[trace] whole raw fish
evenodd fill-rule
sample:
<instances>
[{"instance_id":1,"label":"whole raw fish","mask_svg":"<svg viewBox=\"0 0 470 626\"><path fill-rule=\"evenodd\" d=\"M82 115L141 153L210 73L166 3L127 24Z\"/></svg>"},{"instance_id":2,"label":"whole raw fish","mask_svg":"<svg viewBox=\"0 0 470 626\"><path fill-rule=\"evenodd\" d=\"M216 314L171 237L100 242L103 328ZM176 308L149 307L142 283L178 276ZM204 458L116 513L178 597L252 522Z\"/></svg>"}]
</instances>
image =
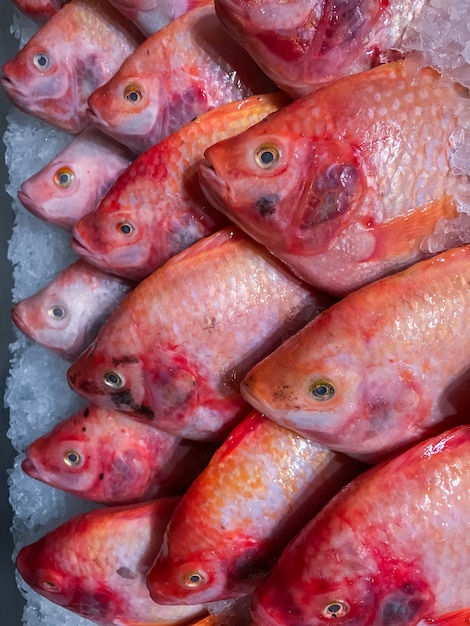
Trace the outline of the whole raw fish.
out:
<instances>
[{"instance_id":1,"label":"whole raw fish","mask_svg":"<svg viewBox=\"0 0 470 626\"><path fill-rule=\"evenodd\" d=\"M176 19L146 40L121 67L114 77L93 93L89 99L90 119L108 134L138 152L144 151L199 115L225 103L242 99L253 94L264 93L274 90L274 85L260 70L245 51L225 32L211 4L193 9Z\"/></svg>"},{"instance_id":2,"label":"whole raw fish","mask_svg":"<svg viewBox=\"0 0 470 626\"><path fill-rule=\"evenodd\" d=\"M445 252L394 275L384 278L346 296L307 325L251 370L241 384L241 392L247 400L280 424L312 437L330 447L369 462L381 460L447 427L462 423L467 419L470 396L470 337L466 329L470 323L470 245Z\"/></svg>"},{"instance_id":3,"label":"whole raw fish","mask_svg":"<svg viewBox=\"0 0 470 626\"><path fill-rule=\"evenodd\" d=\"M294 97L305 96L323 85L353 73L368 70L382 62L398 58L400 51L405 52L401 43L408 26L420 12L426 0L361 0L336 2L332 0L288 0L281 2L274 0L215 0L216 13L228 31L250 54L255 61L276 84Z\"/></svg>"},{"instance_id":4,"label":"whole raw fish","mask_svg":"<svg viewBox=\"0 0 470 626\"><path fill-rule=\"evenodd\" d=\"M372 70L347 77L289 105L243 133L215 144L205 152L208 162L200 167L201 183L209 201L284 261L301 277L327 292L342 295L378 278L408 266L430 254L426 240L441 218L455 218L468 202L469 186L468 177L453 170L450 161L453 149L452 138L460 132L469 108L468 92L448 83L430 68L420 69L410 60L382 65ZM470 241L469 232L463 244Z\"/></svg>"},{"instance_id":5,"label":"whole raw fish","mask_svg":"<svg viewBox=\"0 0 470 626\"><path fill-rule=\"evenodd\" d=\"M207 608L201 605L165 607L154 603L151 599L145 583L145 574L155 553L159 550L166 525L178 501L178 497L167 497L141 504L99 508L70 519L32 544L25 547L19 552L16 563L20 574L28 585L47 599L103 626L118 626L189 625L208 614Z\"/></svg>"},{"instance_id":6,"label":"whole raw fish","mask_svg":"<svg viewBox=\"0 0 470 626\"><path fill-rule=\"evenodd\" d=\"M141 30L146 36L150 36L181 15L196 7L213 4L213 0L110 0L112 4Z\"/></svg>"},{"instance_id":7,"label":"whole raw fish","mask_svg":"<svg viewBox=\"0 0 470 626\"><path fill-rule=\"evenodd\" d=\"M95 341L69 369L68 380L74 391L100 406L124 411L173 434L192 439L222 440L248 412L248 406L239 393L239 382L247 371L285 338L300 328L329 304L329 298L305 285L290 273L261 246L243 235L236 228L228 228L200 241L174 257L144 280L130 293L103 326Z\"/></svg>"},{"instance_id":8,"label":"whole raw fish","mask_svg":"<svg viewBox=\"0 0 470 626\"><path fill-rule=\"evenodd\" d=\"M48 433L37 439L28 446L22 468L29 476L87 500L110 504L122 504L147 500L158 496L177 495L184 493L196 476L207 464L216 448L214 444L184 440L132 418L123 413L100 408L90 404L59 423Z\"/></svg>"},{"instance_id":9,"label":"whole raw fish","mask_svg":"<svg viewBox=\"0 0 470 626\"><path fill-rule=\"evenodd\" d=\"M65 4L67 0L13 0L13 4L26 15L35 21L40 23L45 22L58 12L61 7Z\"/></svg>"},{"instance_id":10,"label":"whole raw fish","mask_svg":"<svg viewBox=\"0 0 470 626\"><path fill-rule=\"evenodd\" d=\"M73 361L90 345L103 323L134 285L126 279L104 272L82 260L78 260L58 273L49 283L34 294L16 303L11 312L12 318L17 327L34 341L58 354L65 360Z\"/></svg>"},{"instance_id":11,"label":"whole raw fish","mask_svg":"<svg viewBox=\"0 0 470 626\"><path fill-rule=\"evenodd\" d=\"M470 588L465 574L470 568L469 518L470 514L470 428L467 424L423 442L387 463L366 472L351 482L331 500L286 549L268 579L255 593L254 618L257 626L320 626L329 622L343 626L413 626L430 624L464 626L470 619Z\"/></svg>"},{"instance_id":12,"label":"whole raw fish","mask_svg":"<svg viewBox=\"0 0 470 626\"><path fill-rule=\"evenodd\" d=\"M188 604L236 598L252 591L267 574L287 544L345 483L358 474L358 464L346 457L277 425L254 410L233 431L183 497L169 522L159 555L149 571L147 582L152 598L162 604Z\"/></svg>"},{"instance_id":13,"label":"whole raw fish","mask_svg":"<svg viewBox=\"0 0 470 626\"><path fill-rule=\"evenodd\" d=\"M209 205L199 186L197 164L202 158L205 149L217 141L242 131L289 101L281 92L266 95L254 96L218 107L198 117L142 154L118 179L98 207L79 221L74 230L73 247L79 255L102 269L137 280L143 279L174 255L226 225L228 221L221 213Z\"/></svg>"},{"instance_id":14,"label":"whole raw fish","mask_svg":"<svg viewBox=\"0 0 470 626\"><path fill-rule=\"evenodd\" d=\"M124 59L132 53L143 39L142 33L105 0L72 0L50 18L16 55L3 65L3 77L0 82L9 97L17 107L42 119L51 124L71 133L79 133L90 121L86 114L88 96L99 86L103 84L118 70Z\"/></svg>"},{"instance_id":15,"label":"whole raw fish","mask_svg":"<svg viewBox=\"0 0 470 626\"><path fill-rule=\"evenodd\" d=\"M28 210L39 218L67 229L72 229L76 222L84 215L95 209L115 180L127 167L135 156L126 148L93 127L89 127L83 131L65 148L61 151L42 169L21 184L18 194L19 199Z\"/></svg>"}]
</instances>

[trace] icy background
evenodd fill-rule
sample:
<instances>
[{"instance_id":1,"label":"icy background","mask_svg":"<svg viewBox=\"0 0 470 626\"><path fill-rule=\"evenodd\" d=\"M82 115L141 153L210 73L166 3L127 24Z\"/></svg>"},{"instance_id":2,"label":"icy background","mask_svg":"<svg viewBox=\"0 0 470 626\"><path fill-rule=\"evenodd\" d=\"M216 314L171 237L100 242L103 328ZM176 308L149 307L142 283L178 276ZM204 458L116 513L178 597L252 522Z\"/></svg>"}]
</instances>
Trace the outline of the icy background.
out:
<instances>
[{"instance_id":1,"label":"icy background","mask_svg":"<svg viewBox=\"0 0 470 626\"><path fill-rule=\"evenodd\" d=\"M66 519L92 506L76 498L42 484L26 476L20 469L24 449L30 442L50 429L54 423L75 411L83 402L68 387L65 376L68 364L57 356L34 344L17 330L11 348L12 361L4 400L10 411L11 417L8 435L18 455L9 475L10 500L14 513L13 537L15 545L14 557L23 545L29 544ZM71 140L69 136L11 107L7 120L8 126L4 138L10 181L7 187L12 206L2 210L14 212L14 226L9 246L8 257L13 266L13 302L28 296L50 281L52 275L71 263L76 258L69 245L69 234L36 218L23 208L16 196L20 184L41 168ZM456 80L470 87L470 0L430 0L418 19L409 31L405 40L408 48L420 51L427 62ZM27 588L17 575L19 587L27 599L23 624L30 626L84 626L91 623L49 602ZM454 165L460 171L470 173L470 119L463 123L461 132L454 142L457 148ZM15 14L12 30L21 46L32 34L37 27L26 18Z\"/></svg>"}]
</instances>

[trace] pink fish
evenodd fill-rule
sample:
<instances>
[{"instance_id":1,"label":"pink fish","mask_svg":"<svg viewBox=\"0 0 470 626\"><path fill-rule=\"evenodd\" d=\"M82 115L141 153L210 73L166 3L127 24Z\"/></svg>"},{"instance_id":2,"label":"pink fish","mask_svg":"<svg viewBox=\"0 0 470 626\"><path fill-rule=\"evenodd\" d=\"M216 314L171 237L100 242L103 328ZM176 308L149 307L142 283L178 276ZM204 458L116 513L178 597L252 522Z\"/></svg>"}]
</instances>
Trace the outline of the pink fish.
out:
<instances>
[{"instance_id":1,"label":"pink fish","mask_svg":"<svg viewBox=\"0 0 470 626\"><path fill-rule=\"evenodd\" d=\"M256 62L277 85L294 97L305 96L325 84L350 74L368 70L382 62L398 58L401 42L406 29L420 12L426 0L361 0L337 2L330 0L288 0L282 3L275 0L215 0L215 6L217 14L228 31L250 54Z\"/></svg>"},{"instance_id":2,"label":"pink fish","mask_svg":"<svg viewBox=\"0 0 470 626\"><path fill-rule=\"evenodd\" d=\"M210 202L289 265L303 279L330 293L342 295L384 275L394 272L430 255L427 239L442 220L450 222L465 208L469 191L468 177L452 168L453 140L462 131L469 105L468 92L448 83L430 68L421 69L409 60L387 64L337 81L308 96L290 104L244 132L213 145L205 153L208 163L200 167L201 185Z\"/></svg>"},{"instance_id":3,"label":"pink fish","mask_svg":"<svg viewBox=\"0 0 470 626\"><path fill-rule=\"evenodd\" d=\"M448 626L463 626L470 621L470 588L465 574L470 569L470 543L468 530L470 513L470 428L467 424L423 442L387 463L366 472L351 482L331 500L286 549L268 579L255 593L254 614L256 626L319 626L330 623L346 626L415 626L429 624Z\"/></svg>"},{"instance_id":4,"label":"pink fish","mask_svg":"<svg viewBox=\"0 0 470 626\"><path fill-rule=\"evenodd\" d=\"M82 260L78 260L60 272L44 287L34 294L16 303L12 310L12 318L17 327L35 342L53 351L66 360L74 361L83 350L89 346L103 323L134 285L130 281L102 271Z\"/></svg>"},{"instance_id":5,"label":"pink fish","mask_svg":"<svg viewBox=\"0 0 470 626\"><path fill-rule=\"evenodd\" d=\"M119 178L97 208L79 221L74 230L73 247L79 255L102 269L140 281L173 256L202 238L215 232L227 224L228 220L207 202L199 186L197 164L202 158L205 149L217 141L237 133L256 123L288 101L281 92L266 95L256 96L224 105L198 117L142 154Z\"/></svg>"},{"instance_id":6,"label":"pink fish","mask_svg":"<svg viewBox=\"0 0 470 626\"><path fill-rule=\"evenodd\" d=\"M0 82L9 97L17 107L42 119L51 124L71 133L77 133L90 123L86 113L88 96L98 87L106 82L119 68L122 63L136 48L143 38L141 33L105 0L72 0L50 18L17 54L3 65L3 77Z\"/></svg>"},{"instance_id":7,"label":"pink fish","mask_svg":"<svg viewBox=\"0 0 470 626\"><path fill-rule=\"evenodd\" d=\"M13 0L13 4L26 15L35 21L40 23L45 22L58 12L62 6L66 3L67 0Z\"/></svg>"},{"instance_id":8,"label":"pink fish","mask_svg":"<svg viewBox=\"0 0 470 626\"><path fill-rule=\"evenodd\" d=\"M241 397L238 384L248 369L329 304L331 299L305 285L290 273L262 247L232 228L228 228L202 240L175 256L136 286L105 323L94 342L69 369L68 379L72 389L90 401L104 407L121 410L171 433L192 439L221 440L249 411L248 405Z\"/></svg>"},{"instance_id":9,"label":"pink fish","mask_svg":"<svg viewBox=\"0 0 470 626\"><path fill-rule=\"evenodd\" d=\"M90 119L108 134L138 152L146 150L199 115L228 102L242 99L253 94L264 93L274 90L274 86L239 45L227 35L216 15L212 5L197 7L179 17L146 40L121 67L111 80L94 92L89 99Z\"/></svg>"},{"instance_id":10,"label":"pink fish","mask_svg":"<svg viewBox=\"0 0 470 626\"><path fill-rule=\"evenodd\" d=\"M204 605L164 607L156 604L151 599L145 583L145 575L154 554L158 552L167 523L178 501L177 497L156 499L147 503L97 509L70 519L32 544L25 547L19 552L16 563L20 574L27 584L47 599L93 621L100 626L164 626L193 624L209 613Z\"/></svg>"},{"instance_id":11,"label":"pink fish","mask_svg":"<svg viewBox=\"0 0 470 626\"><path fill-rule=\"evenodd\" d=\"M467 419L470 396L470 337L466 329L470 323L470 245L450 250L393 275L386 277L348 295L320 315L251 369L241 384L241 392L249 402L281 425L313 438L330 447L368 462L378 462L443 429L463 422Z\"/></svg>"},{"instance_id":12,"label":"pink fish","mask_svg":"<svg viewBox=\"0 0 470 626\"><path fill-rule=\"evenodd\" d=\"M18 195L19 199L28 210L39 218L67 229L72 229L79 219L96 208L117 177L124 171L134 158L133 154L126 148L92 127L88 127L75 138L44 167L20 185Z\"/></svg>"},{"instance_id":13,"label":"pink fish","mask_svg":"<svg viewBox=\"0 0 470 626\"><path fill-rule=\"evenodd\" d=\"M168 525L159 555L149 571L147 582L153 600L163 604L190 604L235 598L252 592L269 571L285 546L345 483L358 474L358 463L276 424L254 411L239 424L212 458L208 466L193 483L178 505Z\"/></svg>"},{"instance_id":14,"label":"pink fish","mask_svg":"<svg viewBox=\"0 0 470 626\"><path fill-rule=\"evenodd\" d=\"M90 404L59 423L48 433L37 439L27 447L22 469L31 477L85 499L108 504L122 504L147 500L157 497L184 493L196 476L207 464L215 449L215 445L181 439L130 417L121 412L104 409Z\"/></svg>"},{"instance_id":15,"label":"pink fish","mask_svg":"<svg viewBox=\"0 0 470 626\"><path fill-rule=\"evenodd\" d=\"M167 0L110 0L112 4L141 30L146 36L150 36L181 15L196 7L213 4L213 0L172 0L171 2Z\"/></svg>"}]
</instances>

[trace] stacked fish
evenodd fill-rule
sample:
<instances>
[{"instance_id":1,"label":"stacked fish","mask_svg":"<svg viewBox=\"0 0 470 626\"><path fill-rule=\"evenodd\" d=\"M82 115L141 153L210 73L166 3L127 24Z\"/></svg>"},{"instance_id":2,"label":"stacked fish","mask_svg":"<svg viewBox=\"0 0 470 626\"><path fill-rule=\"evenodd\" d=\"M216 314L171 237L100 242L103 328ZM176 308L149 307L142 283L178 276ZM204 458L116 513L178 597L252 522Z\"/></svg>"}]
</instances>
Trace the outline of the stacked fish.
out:
<instances>
[{"instance_id":1,"label":"stacked fish","mask_svg":"<svg viewBox=\"0 0 470 626\"><path fill-rule=\"evenodd\" d=\"M462 167L470 109L468 85L454 82L407 51L403 42L408 28L426 8L426 0L339 2L312 0L151 2L72 0L65 4L17 2L22 10L46 21L15 58L4 64L2 85L16 106L75 137L42 171L22 183L18 198L31 213L70 232L72 249L81 257L34 295L15 304L12 318L24 333L69 361L68 384L88 404L28 446L22 468L30 477L104 506L75 516L18 553L17 567L26 583L44 597L102 626L201 625L318 626L332 619L349 626L414 626L427 623L461 626L470 622L470 589L464 573L470 568L470 424L470 313L470 168Z\"/></svg>"}]
</instances>

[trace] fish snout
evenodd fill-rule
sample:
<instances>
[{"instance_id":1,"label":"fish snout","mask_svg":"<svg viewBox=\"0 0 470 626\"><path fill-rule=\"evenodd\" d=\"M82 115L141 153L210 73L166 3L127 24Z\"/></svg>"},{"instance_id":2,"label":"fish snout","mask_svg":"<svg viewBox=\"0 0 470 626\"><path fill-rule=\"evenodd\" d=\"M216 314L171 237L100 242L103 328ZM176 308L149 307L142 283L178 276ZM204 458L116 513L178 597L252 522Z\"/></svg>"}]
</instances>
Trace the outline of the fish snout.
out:
<instances>
[{"instance_id":1,"label":"fish snout","mask_svg":"<svg viewBox=\"0 0 470 626\"><path fill-rule=\"evenodd\" d=\"M229 193L229 187L225 180L217 174L215 167L205 158L200 161L198 169L199 180L200 186L207 200L217 209L226 214L226 203L225 201Z\"/></svg>"},{"instance_id":2,"label":"fish snout","mask_svg":"<svg viewBox=\"0 0 470 626\"><path fill-rule=\"evenodd\" d=\"M21 469L29 476L32 478L39 480L39 473L36 468L36 467L31 459L27 456L26 457L22 462L21 465Z\"/></svg>"}]
</instances>

